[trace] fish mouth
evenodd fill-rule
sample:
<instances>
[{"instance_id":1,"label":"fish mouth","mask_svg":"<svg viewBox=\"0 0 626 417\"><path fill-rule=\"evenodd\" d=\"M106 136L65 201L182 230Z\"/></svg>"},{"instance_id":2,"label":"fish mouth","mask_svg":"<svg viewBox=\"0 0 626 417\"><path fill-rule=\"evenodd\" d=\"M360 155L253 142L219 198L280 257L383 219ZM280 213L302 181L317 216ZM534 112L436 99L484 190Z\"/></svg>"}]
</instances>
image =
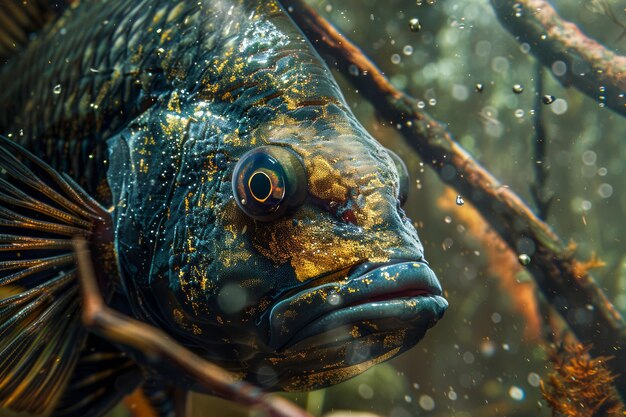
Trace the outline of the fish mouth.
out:
<instances>
[{"instance_id":1,"label":"fish mouth","mask_svg":"<svg viewBox=\"0 0 626 417\"><path fill-rule=\"evenodd\" d=\"M285 296L274 304L269 314L269 346L279 352L297 349L308 349L324 345L340 343L376 333L386 335L405 330L414 330L422 335L442 317L448 305L442 294L441 286L435 274L424 261L393 260L384 264L366 262L354 267L345 279L308 287L295 294Z\"/></svg>"}]
</instances>

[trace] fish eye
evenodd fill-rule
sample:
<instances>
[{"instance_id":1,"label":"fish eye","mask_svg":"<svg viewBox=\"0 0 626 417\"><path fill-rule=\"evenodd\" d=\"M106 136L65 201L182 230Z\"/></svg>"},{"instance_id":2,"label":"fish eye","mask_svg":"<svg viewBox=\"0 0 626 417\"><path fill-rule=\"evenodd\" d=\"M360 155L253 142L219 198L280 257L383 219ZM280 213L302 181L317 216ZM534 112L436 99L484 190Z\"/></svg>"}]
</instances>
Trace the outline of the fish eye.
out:
<instances>
[{"instance_id":1,"label":"fish eye","mask_svg":"<svg viewBox=\"0 0 626 417\"><path fill-rule=\"evenodd\" d=\"M304 166L296 154L292 151L286 148L278 146L262 146L247 152L239 160L234 169L232 180L232 187L236 202L240 209L251 218L262 221L271 221L282 217L288 209L296 208L302 204L307 194L307 184Z\"/></svg>"},{"instance_id":2,"label":"fish eye","mask_svg":"<svg viewBox=\"0 0 626 417\"><path fill-rule=\"evenodd\" d=\"M391 158L394 162L399 178L399 194L398 198L401 205L404 205L408 197L409 185L409 176L407 167L403 160L395 153L387 148L387 151Z\"/></svg>"}]
</instances>

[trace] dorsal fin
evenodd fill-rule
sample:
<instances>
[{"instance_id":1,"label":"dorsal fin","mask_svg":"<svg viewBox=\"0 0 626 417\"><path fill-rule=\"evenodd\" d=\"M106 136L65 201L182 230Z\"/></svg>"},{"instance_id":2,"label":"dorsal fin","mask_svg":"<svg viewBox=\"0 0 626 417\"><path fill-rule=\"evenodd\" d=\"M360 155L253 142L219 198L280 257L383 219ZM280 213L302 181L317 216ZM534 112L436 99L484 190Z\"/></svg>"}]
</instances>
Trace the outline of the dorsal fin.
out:
<instances>
[{"instance_id":1,"label":"dorsal fin","mask_svg":"<svg viewBox=\"0 0 626 417\"><path fill-rule=\"evenodd\" d=\"M69 177L58 173L38 158L10 140L0 136L0 407L35 414L49 415L56 405L70 378L86 337L86 333L80 321L80 297L73 248L71 242L73 236L80 235L101 247L102 231L111 219L108 212L92 199Z\"/></svg>"},{"instance_id":2,"label":"dorsal fin","mask_svg":"<svg viewBox=\"0 0 626 417\"><path fill-rule=\"evenodd\" d=\"M48 23L61 13L68 6L73 0L3 0L0 3L0 65L5 62L12 55L23 48L29 41L31 35L38 32Z\"/></svg>"}]
</instances>

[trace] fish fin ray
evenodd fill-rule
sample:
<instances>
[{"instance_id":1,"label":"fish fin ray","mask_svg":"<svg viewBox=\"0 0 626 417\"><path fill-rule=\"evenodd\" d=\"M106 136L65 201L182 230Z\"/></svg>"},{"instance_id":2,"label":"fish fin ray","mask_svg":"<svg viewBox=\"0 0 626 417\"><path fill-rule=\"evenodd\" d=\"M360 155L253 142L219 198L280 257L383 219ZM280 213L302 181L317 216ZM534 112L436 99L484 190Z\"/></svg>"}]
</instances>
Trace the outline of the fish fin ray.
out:
<instances>
[{"instance_id":1,"label":"fish fin ray","mask_svg":"<svg viewBox=\"0 0 626 417\"><path fill-rule=\"evenodd\" d=\"M107 242L106 231L110 222L110 215L71 179L57 172L44 162L14 142L0 135L0 408L38 415L50 415L57 406L70 382L88 334L81 322L81 302L72 237L81 235L100 247Z\"/></svg>"},{"instance_id":2,"label":"fish fin ray","mask_svg":"<svg viewBox=\"0 0 626 417\"><path fill-rule=\"evenodd\" d=\"M101 416L121 400L123 396L128 394L143 382L143 374L141 369L126 353L122 352L110 343L95 335L90 335L77 363L74 373L63 396L54 412L52 417L64 417Z\"/></svg>"}]
</instances>

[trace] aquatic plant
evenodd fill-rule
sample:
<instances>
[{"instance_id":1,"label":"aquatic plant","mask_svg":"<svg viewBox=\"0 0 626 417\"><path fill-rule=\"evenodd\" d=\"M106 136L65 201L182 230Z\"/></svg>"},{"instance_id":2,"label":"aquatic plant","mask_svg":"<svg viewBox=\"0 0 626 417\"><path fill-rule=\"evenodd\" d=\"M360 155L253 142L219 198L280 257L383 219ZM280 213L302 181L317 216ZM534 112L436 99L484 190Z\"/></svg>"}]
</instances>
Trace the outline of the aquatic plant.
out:
<instances>
[{"instance_id":1,"label":"aquatic plant","mask_svg":"<svg viewBox=\"0 0 626 417\"><path fill-rule=\"evenodd\" d=\"M592 358L589 354L590 346L577 343L563 347L552 349L549 354L549 358L555 370L549 374L547 382L541 382L541 391L546 401L553 410L553 416L560 417L582 417L603 416L610 417L625 416L626 412L612 384L617 376L607 369L606 364L612 358L603 356Z\"/></svg>"}]
</instances>

